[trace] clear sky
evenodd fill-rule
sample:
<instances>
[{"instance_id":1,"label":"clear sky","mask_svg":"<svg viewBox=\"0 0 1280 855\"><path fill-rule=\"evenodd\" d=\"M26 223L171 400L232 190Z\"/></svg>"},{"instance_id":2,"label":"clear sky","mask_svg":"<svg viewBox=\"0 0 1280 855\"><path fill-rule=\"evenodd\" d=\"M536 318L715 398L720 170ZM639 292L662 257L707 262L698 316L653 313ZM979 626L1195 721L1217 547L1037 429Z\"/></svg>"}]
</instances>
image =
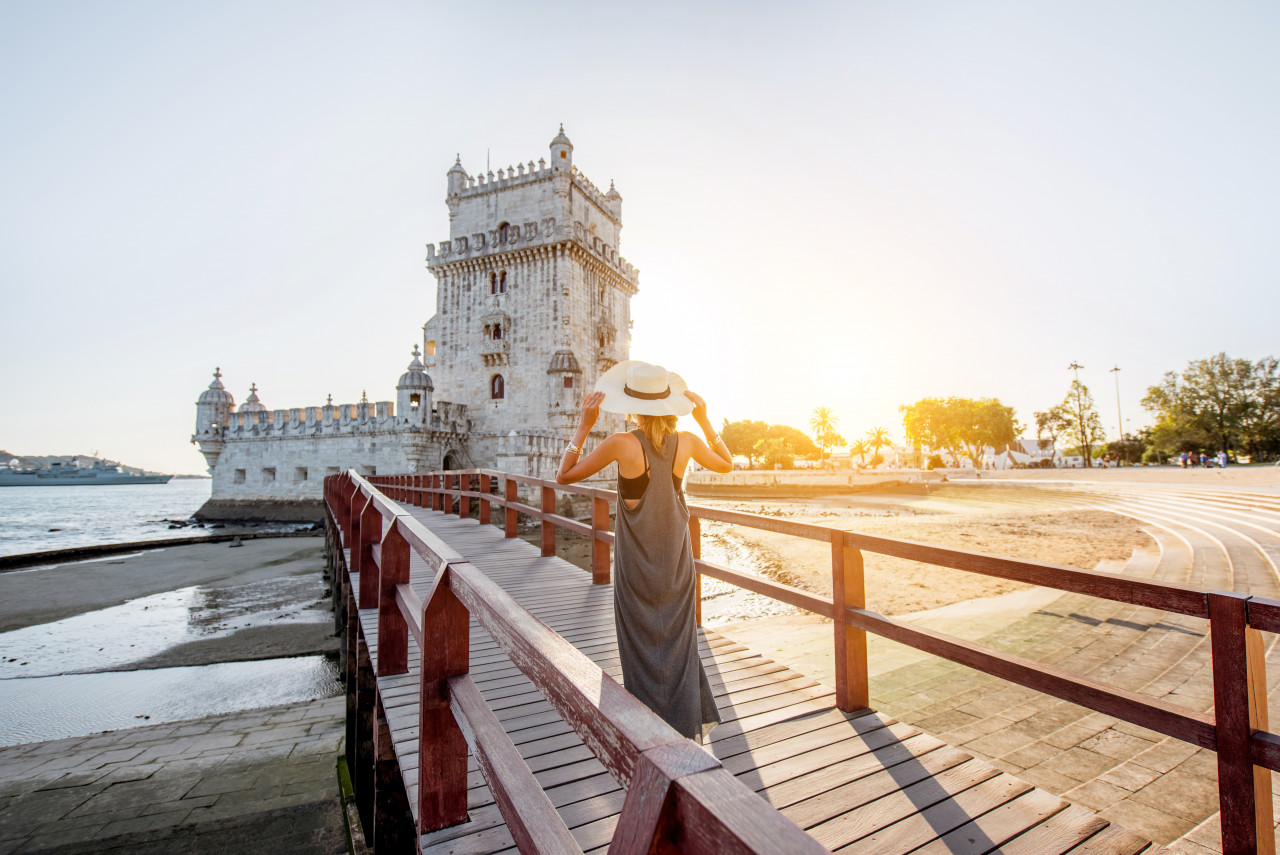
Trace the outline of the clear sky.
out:
<instances>
[{"instance_id":1,"label":"clear sky","mask_svg":"<svg viewBox=\"0 0 1280 855\"><path fill-rule=\"evenodd\" d=\"M204 472L204 460L190 443L196 400L217 365L239 403L255 381L268 409L394 397L394 385L435 303L423 245L448 237L444 174L458 152L469 171L541 158L562 121L588 178L624 194L622 254L641 269L632 354L679 371L708 399L715 420L753 418L805 427L814 406L832 406L848 438L880 424L901 440L899 406L929 395L998 396L1024 422L1065 395L1076 360L1114 437L1118 364L1122 414L1134 429L1149 421L1137 402L1164 372L1220 351L1252 359L1280 353L1280 168L1280 7L1270 3L1112 2L559 3L293 2L41 2L0 3L0 397L0 447L17 454L92 453L163 471Z\"/></svg>"}]
</instances>

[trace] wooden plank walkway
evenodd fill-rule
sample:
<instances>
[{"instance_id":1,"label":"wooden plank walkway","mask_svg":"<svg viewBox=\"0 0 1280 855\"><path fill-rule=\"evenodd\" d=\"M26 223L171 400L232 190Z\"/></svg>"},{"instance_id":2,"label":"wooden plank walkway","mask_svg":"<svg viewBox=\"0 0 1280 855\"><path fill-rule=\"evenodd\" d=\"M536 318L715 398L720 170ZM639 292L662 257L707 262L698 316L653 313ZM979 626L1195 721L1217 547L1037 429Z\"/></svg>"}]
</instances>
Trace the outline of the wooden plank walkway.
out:
<instances>
[{"instance_id":1,"label":"wooden plank walkway","mask_svg":"<svg viewBox=\"0 0 1280 855\"><path fill-rule=\"evenodd\" d=\"M915 729L871 711L847 714L835 709L831 689L705 629L699 645L724 723L713 731L708 749L737 777L831 850L866 853L1021 853L1045 855L1068 853L1154 853L1154 845L1080 808L1033 787ZM626 794L566 723L481 627L471 623L470 674L585 852L607 851ZM592 585L589 574L558 558L543 558L536 547L519 539L504 539L499 528L425 509L405 509L617 680L621 678L613 622L611 585ZM468 766L468 822L424 836L423 854L515 852L513 841L472 757ZM418 648L410 636L410 673L377 681L411 804L416 812ZM375 664L377 654L377 609L361 609L359 616ZM433 572L413 554L410 585L425 598Z\"/></svg>"}]
</instances>

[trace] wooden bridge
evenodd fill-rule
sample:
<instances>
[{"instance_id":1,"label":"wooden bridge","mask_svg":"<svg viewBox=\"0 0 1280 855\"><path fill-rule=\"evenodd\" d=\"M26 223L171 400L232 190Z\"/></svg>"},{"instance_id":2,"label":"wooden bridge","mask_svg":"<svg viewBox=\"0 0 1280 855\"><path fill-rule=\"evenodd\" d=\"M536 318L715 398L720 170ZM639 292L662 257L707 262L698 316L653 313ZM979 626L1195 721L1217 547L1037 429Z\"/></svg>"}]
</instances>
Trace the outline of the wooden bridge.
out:
<instances>
[{"instance_id":1,"label":"wooden bridge","mask_svg":"<svg viewBox=\"0 0 1280 855\"><path fill-rule=\"evenodd\" d=\"M707 508L690 508L695 555L704 518L831 543L834 596L828 599L698 559L698 572L833 618L834 691L704 629L700 649L724 720L705 750L682 738L620 687L611 593L609 509L615 494L486 470L365 478L351 472L325 479L330 555L343 588L334 597L345 608L348 723L346 749L366 836L379 853L597 852L897 852L1152 853L1155 845L868 708L865 632L869 631L1218 752L1224 852L1274 852L1269 770L1280 768L1280 737L1267 732L1259 630L1280 630L1280 602L942 548ZM1238 665L1214 670L1215 717L896 621L864 609L861 554L865 550L1211 619L1213 659ZM592 539L591 574L555 557L557 527ZM558 493L574 494L592 508L589 524L556 514ZM539 546L515 537L521 514L540 523ZM540 497L538 508L519 501L520 484Z\"/></svg>"}]
</instances>

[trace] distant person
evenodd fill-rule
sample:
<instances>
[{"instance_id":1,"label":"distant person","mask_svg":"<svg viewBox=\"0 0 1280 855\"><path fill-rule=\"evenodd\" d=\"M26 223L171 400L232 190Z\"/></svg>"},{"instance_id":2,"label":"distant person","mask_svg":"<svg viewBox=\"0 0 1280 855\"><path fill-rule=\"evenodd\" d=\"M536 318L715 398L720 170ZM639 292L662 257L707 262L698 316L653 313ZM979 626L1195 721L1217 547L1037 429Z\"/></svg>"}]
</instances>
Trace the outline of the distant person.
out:
<instances>
[{"instance_id":1,"label":"distant person","mask_svg":"<svg viewBox=\"0 0 1280 855\"><path fill-rule=\"evenodd\" d=\"M1208 459L1206 454L1202 451L1199 456L1200 466L1203 468L1207 468L1208 464Z\"/></svg>"},{"instance_id":2,"label":"distant person","mask_svg":"<svg viewBox=\"0 0 1280 855\"><path fill-rule=\"evenodd\" d=\"M1220 451L1218 455L1218 465L1222 468L1226 468L1227 464L1228 456L1226 451Z\"/></svg>"},{"instance_id":3,"label":"distant person","mask_svg":"<svg viewBox=\"0 0 1280 855\"><path fill-rule=\"evenodd\" d=\"M680 484L691 459L714 472L727 473L733 468L730 452L713 428L703 399L689 390L680 376L661 367L636 360L620 362L599 378L595 390L584 400L580 422L562 460L555 480L568 485L590 477L612 463L617 463L617 526L614 556L614 614L625 688L681 734L701 742L721 719L700 658L695 620L695 569L688 524L689 514ZM584 457L581 449L602 410L626 415L638 428L609 435ZM677 417L690 414L696 419L707 441L693 433L677 430Z\"/></svg>"},{"instance_id":4,"label":"distant person","mask_svg":"<svg viewBox=\"0 0 1280 855\"><path fill-rule=\"evenodd\" d=\"M1188 464L1189 454L1184 450L1180 455L1181 468L1186 469Z\"/></svg>"}]
</instances>

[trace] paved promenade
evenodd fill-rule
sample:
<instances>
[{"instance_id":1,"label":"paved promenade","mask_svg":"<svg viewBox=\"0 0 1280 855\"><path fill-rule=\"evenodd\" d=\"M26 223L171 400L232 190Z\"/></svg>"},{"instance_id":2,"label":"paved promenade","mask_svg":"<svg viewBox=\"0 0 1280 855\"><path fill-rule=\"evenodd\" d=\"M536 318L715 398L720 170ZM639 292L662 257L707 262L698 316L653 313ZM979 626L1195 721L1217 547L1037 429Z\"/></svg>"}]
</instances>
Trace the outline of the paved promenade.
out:
<instances>
[{"instance_id":1,"label":"paved promenade","mask_svg":"<svg viewBox=\"0 0 1280 855\"><path fill-rule=\"evenodd\" d=\"M202 853L263 853L347 853L347 841L336 764L344 732L345 698L336 698L0 749L0 853L48 853L52 855L83 855L87 853Z\"/></svg>"}]
</instances>

